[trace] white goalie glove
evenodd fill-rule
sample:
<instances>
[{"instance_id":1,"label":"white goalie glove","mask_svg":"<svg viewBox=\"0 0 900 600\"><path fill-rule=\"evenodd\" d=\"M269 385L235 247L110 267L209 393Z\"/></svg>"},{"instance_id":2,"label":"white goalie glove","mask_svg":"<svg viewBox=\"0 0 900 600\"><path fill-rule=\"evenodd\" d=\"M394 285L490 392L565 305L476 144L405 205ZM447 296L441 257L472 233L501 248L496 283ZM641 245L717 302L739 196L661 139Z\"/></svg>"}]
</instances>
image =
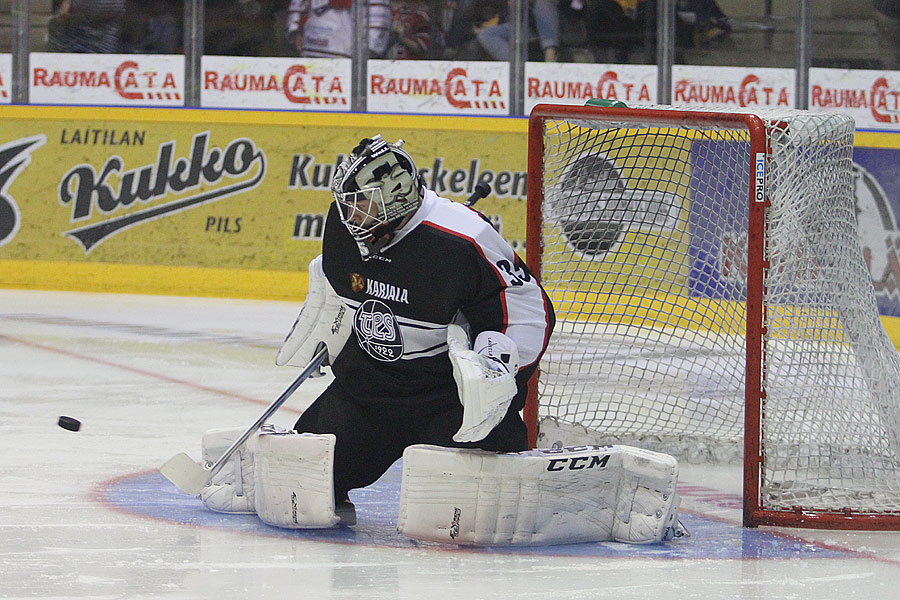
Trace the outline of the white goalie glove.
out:
<instances>
[{"instance_id":1,"label":"white goalie glove","mask_svg":"<svg viewBox=\"0 0 900 600\"><path fill-rule=\"evenodd\" d=\"M308 364L323 343L328 349L328 359L327 364L331 364L341 351L352 330L352 324L350 311L337 294L325 277L322 265L322 257L320 254L309 263L309 289L306 299L294 324L278 352L275 361L278 366L286 365L304 367Z\"/></svg>"},{"instance_id":2,"label":"white goalie glove","mask_svg":"<svg viewBox=\"0 0 900 600\"><path fill-rule=\"evenodd\" d=\"M460 400L464 408L462 425L453 437L455 442L473 442L483 440L504 417L517 390L515 376L519 366L519 357L515 342L500 332L486 331L479 334L470 350L467 334L462 327L451 323L448 328L448 342L449 354Z\"/></svg>"}]
</instances>

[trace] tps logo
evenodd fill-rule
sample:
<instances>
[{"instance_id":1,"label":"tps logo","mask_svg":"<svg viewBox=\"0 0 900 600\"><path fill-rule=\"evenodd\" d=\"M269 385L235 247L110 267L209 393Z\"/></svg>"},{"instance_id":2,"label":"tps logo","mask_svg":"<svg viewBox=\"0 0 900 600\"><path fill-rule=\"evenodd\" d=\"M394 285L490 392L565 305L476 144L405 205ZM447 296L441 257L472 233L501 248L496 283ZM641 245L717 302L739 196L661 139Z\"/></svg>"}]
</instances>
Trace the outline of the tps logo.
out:
<instances>
[{"instance_id":1,"label":"tps logo","mask_svg":"<svg viewBox=\"0 0 900 600\"><path fill-rule=\"evenodd\" d=\"M104 220L64 232L82 245L86 253L111 236L132 227L222 199L254 188L263 180L266 170L266 156L251 139L235 138L223 148L211 146L208 131L193 136L189 158L175 158L175 141L160 144L156 163L129 169L125 168L124 160L118 156L110 156L98 170L91 164L76 165L65 174L59 184L59 202L72 207L71 222L85 221L100 214ZM134 207L142 208L125 212Z\"/></svg>"},{"instance_id":2,"label":"tps logo","mask_svg":"<svg viewBox=\"0 0 900 600\"><path fill-rule=\"evenodd\" d=\"M359 344L369 355L378 360L386 362L392 362L400 359L403 353L403 343L399 326L394 314L388 306L379 300L369 299L362 303L356 311L354 327Z\"/></svg>"},{"instance_id":3,"label":"tps logo","mask_svg":"<svg viewBox=\"0 0 900 600\"><path fill-rule=\"evenodd\" d=\"M46 138L43 134L18 140L0 146L0 247L6 244L14 238L20 226L21 219L18 207L9 192L9 188L15 179L31 162L31 153L46 142Z\"/></svg>"}]
</instances>

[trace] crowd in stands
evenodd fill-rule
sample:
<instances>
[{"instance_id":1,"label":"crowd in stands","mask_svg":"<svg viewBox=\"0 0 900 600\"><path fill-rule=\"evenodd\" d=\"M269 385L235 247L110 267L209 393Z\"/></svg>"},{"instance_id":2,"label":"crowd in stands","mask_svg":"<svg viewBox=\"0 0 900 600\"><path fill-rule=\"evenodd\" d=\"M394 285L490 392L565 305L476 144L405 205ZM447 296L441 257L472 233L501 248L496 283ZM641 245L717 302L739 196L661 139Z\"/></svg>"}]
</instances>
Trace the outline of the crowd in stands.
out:
<instances>
[{"instance_id":1,"label":"crowd in stands","mask_svg":"<svg viewBox=\"0 0 900 600\"><path fill-rule=\"evenodd\" d=\"M887 69L894 70L900 70L900 31L900 0L874 0L876 28L883 53L882 66Z\"/></svg>"},{"instance_id":2,"label":"crowd in stands","mask_svg":"<svg viewBox=\"0 0 900 600\"><path fill-rule=\"evenodd\" d=\"M55 52L109 53L177 53L182 51L183 45L182 27L183 15L182 0L53 0L54 17L48 23L48 50Z\"/></svg>"},{"instance_id":3,"label":"crowd in stands","mask_svg":"<svg viewBox=\"0 0 900 600\"><path fill-rule=\"evenodd\" d=\"M509 60L512 46L511 0L370 0L368 5L370 57L392 59ZM351 57L354 39L354 0L205 0L204 53L213 55L262 56ZM655 0L529 0L528 61L628 62L636 51L651 51L655 43ZM184 0L56 0L48 31L48 49L60 52L179 53L183 51ZM677 44L694 47L718 43L730 34L729 20L714 0L678 0Z\"/></svg>"}]
</instances>

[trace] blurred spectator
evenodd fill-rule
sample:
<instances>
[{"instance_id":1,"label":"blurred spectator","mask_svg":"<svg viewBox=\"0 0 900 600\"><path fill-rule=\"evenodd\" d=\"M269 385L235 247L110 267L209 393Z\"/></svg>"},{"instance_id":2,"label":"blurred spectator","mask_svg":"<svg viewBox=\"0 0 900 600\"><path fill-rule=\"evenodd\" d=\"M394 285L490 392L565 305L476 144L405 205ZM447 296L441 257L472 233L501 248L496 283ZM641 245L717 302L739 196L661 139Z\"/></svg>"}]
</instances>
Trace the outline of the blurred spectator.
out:
<instances>
[{"instance_id":1,"label":"blurred spectator","mask_svg":"<svg viewBox=\"0 0 900 600\"><path fill-rule=\"evenodd\" d=\"M431 58L431 19L428 7L428 0L393 0L392 7L391 33L385 58L395 60Z\"/></svg>"},{"instance_id":2,"label":"blurred spectator","mask_svg":"<svg viewBox=\"0 0 900 600\"><path fill-rule=\"evenodd\" d=\"M681 38L691 40L683 45L695 47L705 47L722 41L728 37L732 29L728 17L719 6L715 0L678 0L676 7L677 18L675 30L682 29L684 33Z\"/></svg>"},{"instance_id":3,"label":"blurred spectator","mask_svg":"<svg viewBox=\"0 0 900 600\"><path fill-rule=\"evenodd\" d=\"M529 27L536 30L544 62L556 62L558 58L559 36L559 16L557 0L530 0L530 12ZM498 24L485 27L479 31L476 36L479 43L494 61L508 61L511 55L510 51L512 32L512 24L509 20L509 9L501 18Z\"/></svg>"},{"instance_id":4,"label":"blurred spectator","mask_svg":"<svg viewBox=\"0 0 900 600\"><path fill-rule=\"evenodd\" d=\"M54 15L48 23L48 50L55 52L98 53L116 53L119 49L120 34L125 11L125 0L61 0Z\"/></svg>"},{"instance_id":5,"label":"blurred spectator","mask_svg":"<svg viewBox=\"0 0 900 600\"><path fill-rule=\"evenodd\" d=\"M368 24L369 30L368 34L370 55L373 58L383 58L387 51L393 25L393 18L391 0L368 0L369 4Z\"/></svg>"},{"instance_id":6,"label":"blurred spectator","mask_svg":"<svg viewBox=\"0 0 900 600\"><path fill-rule=\"evenodd\" d=\"M245 56L257 56L265 54L263 48L270 44L273 34L263 2L258 0L205 0L204 53L212 55Z\"/></svg>"},{"instance_id":7,"label":"blurred spectator","mask_svg":"<svg viewBox=\"0 0 900 600\"><path fill-rule=\"evenodd\" d=\"M447 3L450 15L446 33L445 46L445 58L460 60L478 60L486 58L486 54L476 39L477 32L483 28L498 23L501 13L505 13L507 7L506 0L452 0Z\"/></svg>"},{"instance_id":8,"label":"blurred spectator","mask_svg":"<svg viewBox=\"0 0 900 600\"><path fill-rule=\"evenodd\" d=\"M560 23L563 58L578 61L623 63L628 62L630 52L642 40L642 28L639 9L643 3L636 0L562 0L560 7ZM582 53L576 56L577 51Z\"/></svg>"},{"instance_id":9,"label":"blurred spectator","mask_svg":"<svg viewBox=\"0 0 900 600\"><path fill-rule=\"evenodd\" d=\"M345 58L352 58L354 32L353 0L291 0L287 21L287 40L293 54L306 57ZM368 34L370 55L379 58L385 55L391 30L391 9L389 0L369 0L369 30Z\"/></svg>"},{"instance_id":10,"label":"blurred spectator","mask_svg":"<svg viewBox=\"0 0 900 600\"><path fill-rule=\"evenodd\" d=\"M154 54L174 54L183 52L182 22L183 16L183 0L127 0L127 10L121 37L121 51L125 53Z\"/></svg>"},{"instance_id":11,"label":"blurred spectator","mask_svg":"<svg viewBox=\"0 0 900 600\"><path fill-rule=\"evenodd\" d=\"M728 43L732 29L730 21L715 0L678 0L676 4L675 32L676 62L681 62L686 59L678 54L680 50L700 47L704 48ZM638 28L651 33L646 39L650 47L646 48L650 57L656 42L657 12L656 0L639 0L637 14Z\"/></svg>"},{"instance_id":12,"label":"blurred spectator","mask_svg":"<svg viewBox=\"0 0 900 600\"><path fill-rule=\"evenodd\" d=\"M889 70L900 70L900 0L874 0L875 20L883 56L882 67Z\"/></svg>"}]
</instances>

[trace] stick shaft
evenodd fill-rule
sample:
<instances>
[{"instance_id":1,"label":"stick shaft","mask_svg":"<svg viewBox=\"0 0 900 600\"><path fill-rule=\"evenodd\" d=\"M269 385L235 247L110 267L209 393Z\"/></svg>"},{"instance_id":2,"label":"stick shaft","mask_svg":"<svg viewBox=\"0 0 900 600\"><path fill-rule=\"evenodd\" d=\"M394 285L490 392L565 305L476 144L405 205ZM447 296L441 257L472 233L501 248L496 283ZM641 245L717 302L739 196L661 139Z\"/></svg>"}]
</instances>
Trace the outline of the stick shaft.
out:
<instances>
[{"instance_id":1,"label":"stick shaft","mask_svg":"<svg viewBox=\"0 0 900 600\"><path fill-rule=\"evenodd\" d=\"M487 196L491 193L491 186L485 183L480 183L475 186L474 191L465 202L465 205L470 207L475 205L479 200Z\"/></svg>"},{"instance_id":2,"label":"stick shaft","mask_svg":"<svg viewBox=\"0 0 900 600\"><path fill-rule=\"evenodd\" d=\"M210 478L218 472L228 461L232 456L287 400L312 373L321 366L328 354L327 348L323 346L314 356L304 369L292 383L259 417L225 452L221 457L211 464L204 465L204 469L208 469Z\"/></svg>"}]
</instances>

